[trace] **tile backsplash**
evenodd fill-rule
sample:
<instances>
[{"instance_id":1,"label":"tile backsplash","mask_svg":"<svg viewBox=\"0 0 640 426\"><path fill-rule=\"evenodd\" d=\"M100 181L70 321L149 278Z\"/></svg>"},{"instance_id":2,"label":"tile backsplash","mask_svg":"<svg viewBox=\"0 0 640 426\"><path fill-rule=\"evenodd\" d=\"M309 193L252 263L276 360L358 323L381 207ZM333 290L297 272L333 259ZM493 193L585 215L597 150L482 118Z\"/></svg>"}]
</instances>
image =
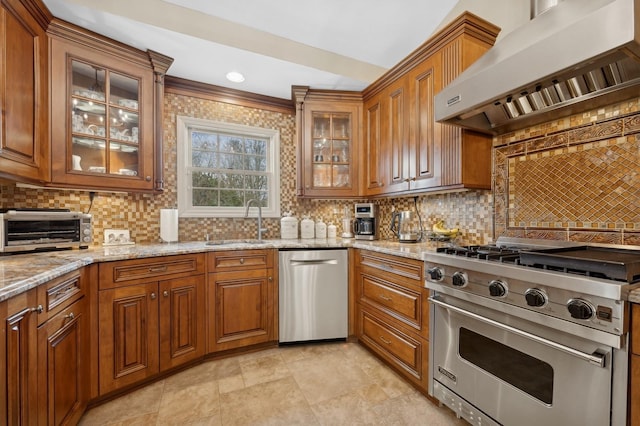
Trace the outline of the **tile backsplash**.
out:
<instances>
[{"instance_id":1,"label":"tile backsplash","mask_svg":"<svg viewBox=\"0 0 640 426\"><path fill-rule=\"evenodd\" d=\"M640 245L640 98L628 101L494 138L494 174L495 234L513 236L602 243Z\"/></svg>"},{"instance_id":2,"label":"tile backsplash","mask_svg":"<svg viewBox=\"0 0 640 426\"><path fill-rule=\"evenodd\" d=\"M392 211L418 208L426 231L439 219L444 219L448 227L461 227L462 234L458 242L462 244L484 244L501 235L632 244L640 244L640 159L640 98L606 108L554 121L494 138L493 191L472 191L418 196L415 207L413 197L376 199L372 201L379 205L381 239L393 239L389 228ZM247 107L172 92L165 94L164 133L165 191L159 195L99 192L89 210L94 215L94 242L101 245L105 228L129 229L133 240L140 243L159 242L159 209L176 206L176 116L180 115L278 129L281 137L281 206L283 212L292 211L299 219L306 215L337 225L340 234L344 207L352 210L354 202L363 200L322 200L298 199L295 194L296 165L295 120L291 114ZM88 212L90 205L89 192L25 188L6 181L0 183L0 206L64 208ZM179 241L203 240L206 234L228 238L253 238L256 234L256 219L232 218L180 218L179 223ZM266 238L280 238L279 218L265 218Z\"/></svg>"}]
</instances>

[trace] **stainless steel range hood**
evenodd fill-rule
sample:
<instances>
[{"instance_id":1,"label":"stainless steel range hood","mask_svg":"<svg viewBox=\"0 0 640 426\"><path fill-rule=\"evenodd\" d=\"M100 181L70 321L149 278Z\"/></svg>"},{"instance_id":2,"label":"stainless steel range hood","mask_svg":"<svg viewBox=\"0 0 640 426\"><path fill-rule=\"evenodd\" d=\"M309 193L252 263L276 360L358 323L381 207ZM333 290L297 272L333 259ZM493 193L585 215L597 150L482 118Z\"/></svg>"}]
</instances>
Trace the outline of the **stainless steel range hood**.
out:
<instances>
[{"instance_id":1,"label":"stainless steel range hood","mask_svg":"<svg viewBox=\"0 0 640 426\"><path fill-rule=\"evenodd\" d=\"M640 0L566 0L508 34L435 97L435 120L487 133L499 134L640 96Z\"/></svg>"}]
</instances>

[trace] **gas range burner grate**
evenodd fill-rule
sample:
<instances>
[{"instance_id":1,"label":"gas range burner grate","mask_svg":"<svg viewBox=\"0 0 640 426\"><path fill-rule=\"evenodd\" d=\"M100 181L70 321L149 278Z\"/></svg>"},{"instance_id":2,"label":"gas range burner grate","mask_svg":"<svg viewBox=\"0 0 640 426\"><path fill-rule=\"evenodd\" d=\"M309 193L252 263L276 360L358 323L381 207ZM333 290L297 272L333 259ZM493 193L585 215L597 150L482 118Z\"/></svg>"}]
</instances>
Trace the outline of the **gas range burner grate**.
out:
<instances>
[{"instance_id":1,"label":"gas range burner grate","mask_svg":"<svg viewBox=\"0 0 640 426\"><path fill-rule=\"evenodd\" d=\"M463 247L459 246L441 247L437 249L437 252L452 255L495 261L506 263L511 263L518 264L519 260L519 251L514 249L500 247L492 245L472 245Z\"/></svg>"}]
</instances>

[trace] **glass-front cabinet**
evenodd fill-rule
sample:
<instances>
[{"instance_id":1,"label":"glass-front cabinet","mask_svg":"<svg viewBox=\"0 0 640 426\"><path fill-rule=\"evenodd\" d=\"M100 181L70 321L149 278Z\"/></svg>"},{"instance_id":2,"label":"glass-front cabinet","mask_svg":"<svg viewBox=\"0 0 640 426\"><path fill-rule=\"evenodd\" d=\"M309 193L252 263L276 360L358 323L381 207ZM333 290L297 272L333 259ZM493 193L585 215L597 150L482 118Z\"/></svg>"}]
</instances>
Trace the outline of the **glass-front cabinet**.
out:
<instances>
[{"instance_id":1,"label":"glass-front cabinet","mask_svg":"<svg viewBox=\"0 0 640 426\"><path fill-rule=\"evenodd\" d=\"M69 103L71 126L71 172L105 173L111 175L138 176L140 169L140 132L139 128L140 118L139 112L140 102L140 80L82 61L70 59L71 92L69 96Z\"/></svg>"},{"instance_id":2,"label":"glass-front cabinet","mask_svg":"<svg viewBox=\"0 0 640 426\"><path fill-rule=\"evenodd\" d=\"M84 34L73 34L73 39L68 39L70 32L66 28L51 34L51 85L52 185L79 188L117 190L132 192L155 192L162 190L161 135L155 120L161 120L162 104L162 78L170 63L170 57L165 68L158 72L151 53L131 50L123 46L100 43L88 37L79 41Z\"/></svg>"},{"instance_id":3,"label":"glass-front cabinet","mask_svg":"<svg viewBox=\"0 0 640 426\"><path fill-rule=\"evenodd\" d=\"M299 163L301 172L298 176L298 195L306 197L356 197L359 189L357 174L358 131L360 119L361 103L360 99L344 101L338 99L334 102L313 100L314 92L308 92L304 103L297 105L302 111L298 110L298 114L302 119L297 126L303 130L299 138L299 150L302 154Z\"/></svg>"}]
</instances>

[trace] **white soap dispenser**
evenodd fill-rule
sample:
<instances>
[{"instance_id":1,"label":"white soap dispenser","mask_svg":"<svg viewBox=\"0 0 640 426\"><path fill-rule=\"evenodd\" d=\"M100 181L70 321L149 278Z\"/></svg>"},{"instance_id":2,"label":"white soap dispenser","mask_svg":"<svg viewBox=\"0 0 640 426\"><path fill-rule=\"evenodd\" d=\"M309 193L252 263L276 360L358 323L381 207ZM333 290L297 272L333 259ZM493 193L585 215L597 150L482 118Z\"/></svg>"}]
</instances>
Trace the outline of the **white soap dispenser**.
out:
<instances>
[{"instance_id":1,"label":"white soap dispenser","mask_svg":"<svg viewBox=\"0 0 640 426\"><path fill-rule=\"evenodd\" d=\"M337 236L337 226L332 223L330 223L327 227L327 238L331 239L335 239Z\"/></svg>"},{"instance_id":2,"label":"white soap dispenser","mask_svg":"<svg viewBox=\"0 0 640 426\"><path fill-rule=\"evenodd\" d=\"M314 222L308 216L304 216L301 222L301 238L304 239L310 239L314 238Z\"/></svg>"}]
</instances>

